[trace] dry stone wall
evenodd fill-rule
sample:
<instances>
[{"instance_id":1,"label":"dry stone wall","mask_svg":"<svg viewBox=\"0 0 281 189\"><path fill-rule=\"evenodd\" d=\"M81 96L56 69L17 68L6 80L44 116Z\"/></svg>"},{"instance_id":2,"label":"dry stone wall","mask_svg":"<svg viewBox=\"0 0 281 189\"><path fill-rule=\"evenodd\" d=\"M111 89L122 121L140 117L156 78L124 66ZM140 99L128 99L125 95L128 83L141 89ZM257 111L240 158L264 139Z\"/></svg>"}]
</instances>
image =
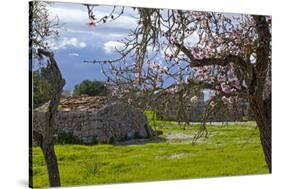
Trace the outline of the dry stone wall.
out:
<instances>
[{"instance_id":1,"label":"dry stone wall","mask_svg":"<svg viewBox=\"0 0 281 189\"><path fill-rule=\"evenodd\" d=\"M105 106L97 111L91 112L86 111L66 112L58 112L56 118L55 117L57 133L68 133L72 135L80 140L84 143L111 143L115 141L127 140L135 138L144 138L149 137L153 135L153 130L149 126L147 119L144 113L133 107L129 105L120 102L116 102ZM34 112L33 117L33 129L42 132L42 127L44 127L47 122L46 117L47 112Z\"/></svg>"}]
</instances>

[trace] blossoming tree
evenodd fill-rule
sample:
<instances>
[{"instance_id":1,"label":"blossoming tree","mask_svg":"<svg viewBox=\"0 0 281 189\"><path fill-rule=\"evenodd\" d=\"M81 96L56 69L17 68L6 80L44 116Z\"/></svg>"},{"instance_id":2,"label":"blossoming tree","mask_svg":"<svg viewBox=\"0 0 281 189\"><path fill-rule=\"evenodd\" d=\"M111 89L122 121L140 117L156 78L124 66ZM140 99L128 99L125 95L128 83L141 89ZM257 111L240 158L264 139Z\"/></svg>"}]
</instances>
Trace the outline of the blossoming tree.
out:
<instances>
[{"instance_id":1,"label":"blossoming tree","mask_svg":"<svg viewBox=\"0 0 281 189\"><path fill-rule=\"evenodd\" d=\"M188 95L191 103L196 102L197 96L189 90L195 87L209 90L211 94L208 103L207 113L215 110L219 104L232 104L240 99L246 99L252 110L259 129L261 142L268 167L271 173L271 17L267 16L247 15L241 14L237 15L221 13L155 9L133 8L136 12L137 26L128 37L122 40L123 47L115 50L119 53L119 58L112 60L101 60L85 61L92 63L100 63L103 67L102 71L108 78L108 83L115 87L114 95L138 97L149 94L160 94L164 92L175 94ZM89 15L91 19L95 11L88 6ZM184 102L188 100L182 98Z\"/></svg>"}]
</instances>

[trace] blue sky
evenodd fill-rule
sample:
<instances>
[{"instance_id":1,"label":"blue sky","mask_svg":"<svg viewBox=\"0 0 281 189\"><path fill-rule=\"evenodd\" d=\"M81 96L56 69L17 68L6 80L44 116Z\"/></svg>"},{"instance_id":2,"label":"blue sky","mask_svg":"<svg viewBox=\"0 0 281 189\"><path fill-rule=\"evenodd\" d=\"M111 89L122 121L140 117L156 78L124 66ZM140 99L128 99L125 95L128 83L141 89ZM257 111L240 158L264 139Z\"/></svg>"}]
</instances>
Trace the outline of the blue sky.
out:
<instances>
[{"instance_id":1,"label":"blue sky","mask_svg":"<svg viewBox=\"0 0 281 189\"><path fill-rule=\"evenodd\" d=\"M129 7L122 16L115 21L108 23L99 23L94 29L88 26L89 21L86 7L80 4L70 3L53 3L48 7L50 15L50 18L58 17L63 26L59 31L60 35L58 39L52 39L49 43L52 49L55 53L55 57L58 63L62 73L66 81L65 90L73 90L75 85L86 79L93 80L106 80L102 73L99 65L89 64L83 63L84 60L102 59L102 60L111 58L114 54L114 48L121 45L118 41L127 36L130 30L135 28L136 24L136 20L131 16L135 14ZM102 16L107 15L111 12L113 6L99 6L95 8L95 13L98 18Z\"/></svg>"}]
</instances>

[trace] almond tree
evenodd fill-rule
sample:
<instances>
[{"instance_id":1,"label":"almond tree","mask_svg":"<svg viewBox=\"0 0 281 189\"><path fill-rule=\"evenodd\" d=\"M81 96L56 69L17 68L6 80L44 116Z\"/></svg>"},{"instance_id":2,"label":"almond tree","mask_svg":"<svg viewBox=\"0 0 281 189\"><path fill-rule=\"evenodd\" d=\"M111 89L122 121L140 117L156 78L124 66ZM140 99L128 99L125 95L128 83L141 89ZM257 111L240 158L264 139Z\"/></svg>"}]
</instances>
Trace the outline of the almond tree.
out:
<instances>
[{"instance_id":1,"label":"almond tree","mask_svg":"<svg viewBox=\"0 0 281 189\"><path fill-rule=\"evenodd\" d=\"M56 156L54 148L55 121L55 117L63 88L65 83L53 54L48 46L47 40L58 35L58 31L59 23L56 21L50 21L48 11L46 7L48 5L44 2L36 2L30 2L29 12L30 16L29 21L29 50L30 72L34 67L38 69L42 66L46 66L47 67L50 83L52 87L50 94L48 109L46 113L46 125L42 126L42 128L31 128L32 132L32 137L39 145L43 153L47 168L48 172L50 187L60 186L60 181L59 170ZM30 144L30 186L33 187L32 175L32 144ZM44 60L48 60L46 64L44 64Z\"/></svg>"},{"instance_id":2,"label":"almond tree","mask_svg":"<svg viewBox=\"0 0 281 189\"><path fill-rule=\"evenodd\" d=\"M108 83L114 87L113 95L121 97L130 95L138 98L143 95L167 92L177 93L183 90L189 95L194 96L188 93L190 87L198 86L204 89L209 89L212 94L208 102L209 106L206 110L206 115L215 110L219 104L231 104L235 101L246 98L252 110L260 132L260 138L269 172L271 172L271 17L267 16L247 15L241 14L237 15L207 12L138 8L134 8L136 13L137 27L130 33L128 37L122 40L123 48L115 49L120 56L116 59L110 60L102 60L84 61L90 63L98 63L102 65L102 71L108 78ZM93 9L89 9L89 15L94 15ZM205 131L205 127L203 123L201 128ZM201 136L203 132L199 132L197 137Z\"/></svg>"}]
</instances>

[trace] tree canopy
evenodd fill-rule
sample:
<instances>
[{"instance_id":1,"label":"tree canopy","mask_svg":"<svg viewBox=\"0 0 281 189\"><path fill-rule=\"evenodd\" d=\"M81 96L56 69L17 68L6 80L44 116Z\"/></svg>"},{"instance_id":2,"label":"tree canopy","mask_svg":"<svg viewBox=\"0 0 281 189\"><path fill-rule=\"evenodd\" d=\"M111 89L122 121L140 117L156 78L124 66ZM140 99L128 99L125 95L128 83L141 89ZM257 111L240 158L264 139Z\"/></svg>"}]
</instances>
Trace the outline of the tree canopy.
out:
<instances>
[{"instance_id":1,"label":"tree canopy","mask_svg":"<svg viewBox=\"0 0 281 189\"><path fill-rule=\"evenodd\" d=\"M88 80L84 80L79 84L75 86L73 93L74 96L84 95L93 96L104 96L108 94L109 93L109 89L106 87L105 82L101 81L95 81L97 80L92 81Z\"/></svg>"},{"instance_id":2,"label":"tree canopy","mask_svg":"<svg viewBox=\"0 0 281 189\"><path fill-rule=\"evenodd\" d=\"M210 90L212 95L208 102L210 111L216 109L221 104L231 104L241 98L247 100L255 115L256 122L261 133L261 140L269 170L271 171L271 17L254 15L239 14L235 15L223 13L176 10L163 9L132 8L136 11L137 26L128 37L122 40L123 47L118 49L119 58L108 60L85 61L109 65L109 69L102 71L108 78L109 84L113 86L113 93L121 98L126 93L133 93L137 87L142 91L135 94L136 98L147 92L154 93L167 92L184 96L189 90L189 86L194 86ZM88 8L89 18L93 20L94 16L94 6ZM166 80L172 80L173 84L169 86L165 85ZM129 65L128 60L133 57L134 62ZM158 56L162 57L163 61L159 61Z\"/></svg>"}]
</instances>

